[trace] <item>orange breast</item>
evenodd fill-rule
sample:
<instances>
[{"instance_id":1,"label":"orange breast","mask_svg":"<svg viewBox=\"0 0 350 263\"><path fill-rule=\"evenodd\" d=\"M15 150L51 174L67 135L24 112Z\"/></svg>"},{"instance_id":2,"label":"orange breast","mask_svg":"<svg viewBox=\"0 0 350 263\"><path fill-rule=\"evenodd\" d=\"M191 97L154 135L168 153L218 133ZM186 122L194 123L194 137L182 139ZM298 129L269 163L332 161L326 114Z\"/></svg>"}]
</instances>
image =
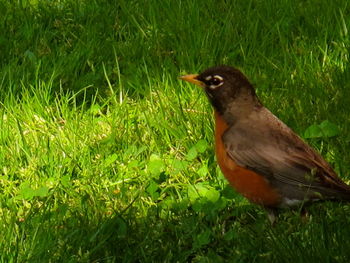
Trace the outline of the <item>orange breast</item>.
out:
<instances>
[{"instance_id":1,"label":"orange breast","mask_svg":"<svg viewBox=\"0 0 350 263\"><path fill-rule=\"evenodd\" d=\"M273 189L266 179L262 176L254 172L239 166L229 157L227 153L224 145L222 140L222 136L226 130L227 130L228 126L219 113L215 112L215 141L216 155L218 163L224 175L232 186L241 194L246 197L250 201L264 206L271 207L277 206L281 201L281 197L274 188Z\"/></svg>"}]
</instances>

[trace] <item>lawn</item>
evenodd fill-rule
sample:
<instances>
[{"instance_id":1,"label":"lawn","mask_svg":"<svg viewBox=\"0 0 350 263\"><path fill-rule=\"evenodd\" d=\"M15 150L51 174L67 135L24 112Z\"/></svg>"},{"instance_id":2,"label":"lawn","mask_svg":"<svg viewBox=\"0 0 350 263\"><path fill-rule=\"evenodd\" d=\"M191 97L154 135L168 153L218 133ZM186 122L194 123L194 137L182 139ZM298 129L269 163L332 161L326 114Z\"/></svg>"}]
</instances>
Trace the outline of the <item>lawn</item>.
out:
<instances>
[{"instance_id":1,"label":"lawn","mask_svg":"<svg viewBox=\"0 0 350 263\"><path fill-rule=\"evenodd\" d=\"M350 262L350 204L324 202L309 206L309 216L302 219L297 211L281 211L273 228L269 222L263 209L250 203L231 189L217 166L213 149L213 125L212 110L202 90L177 79L182 74L197 73L212 65L227 64L240 68L253 83L262 103L322 154L344 181L350 182L350 72L349 63L350 41L350 5L347 0L224 1L85 0L26 0L12 1L0 0L0 174L0 262Z\"/></svg>"}]
</instances>

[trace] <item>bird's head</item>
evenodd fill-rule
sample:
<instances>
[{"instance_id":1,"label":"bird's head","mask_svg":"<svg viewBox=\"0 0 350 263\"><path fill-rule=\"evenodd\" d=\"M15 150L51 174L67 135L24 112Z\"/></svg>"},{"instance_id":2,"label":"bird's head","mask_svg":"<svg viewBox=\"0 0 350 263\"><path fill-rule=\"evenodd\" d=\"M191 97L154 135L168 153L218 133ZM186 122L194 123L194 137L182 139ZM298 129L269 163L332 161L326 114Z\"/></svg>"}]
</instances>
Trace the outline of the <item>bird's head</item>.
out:
<instances>
[{"instance_id":1,"label":"bird's head","mask_svg":"<svg viewBox=\"0 0 350 263\"><path fill-rule=\"evenodd\" d=\"M255 94L255 91L253 87L246 77L237 69L232 67L223 65L209 68L203 72L199 74L193 74L181 76L180 79L184 80L197 85L203 87L211 103L216 110L221 113L224 113L225 109L227 109L229 104L238 99L237 98L249 100L259 103L259 102Z\"/></svg>"}]
</instances>

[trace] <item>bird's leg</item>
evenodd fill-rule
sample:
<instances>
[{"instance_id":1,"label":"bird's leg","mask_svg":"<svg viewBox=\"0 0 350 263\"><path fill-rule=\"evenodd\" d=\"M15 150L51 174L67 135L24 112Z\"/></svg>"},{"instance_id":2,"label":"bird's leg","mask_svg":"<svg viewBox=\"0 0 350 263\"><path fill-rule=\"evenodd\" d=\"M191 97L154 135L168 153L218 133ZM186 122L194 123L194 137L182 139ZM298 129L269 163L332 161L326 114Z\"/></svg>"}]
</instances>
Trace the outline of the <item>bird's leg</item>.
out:
<instances>
[{"instance_id":1,"label":"bird's leg","mask_svg":"<svg viewBox=\"0 0 350 263\"><path fill-rule=\"evenodd\" d=\"M277 210L272 208L269 208L265 207L267 214L268 219L271 224L271 226L275 226L274 225L276 221Z\"/></svg>"},{"instance_id":2,"label":"bird's leg","mask_svg":"<svg viewBox=\"0 0 350 263\"><path fill-rule=\"evenodd\" d=\"M302 207L300 213L302 223L308 223L310 220L310 215L306 208L304 207Z\"/></svg>"}]
</instances>

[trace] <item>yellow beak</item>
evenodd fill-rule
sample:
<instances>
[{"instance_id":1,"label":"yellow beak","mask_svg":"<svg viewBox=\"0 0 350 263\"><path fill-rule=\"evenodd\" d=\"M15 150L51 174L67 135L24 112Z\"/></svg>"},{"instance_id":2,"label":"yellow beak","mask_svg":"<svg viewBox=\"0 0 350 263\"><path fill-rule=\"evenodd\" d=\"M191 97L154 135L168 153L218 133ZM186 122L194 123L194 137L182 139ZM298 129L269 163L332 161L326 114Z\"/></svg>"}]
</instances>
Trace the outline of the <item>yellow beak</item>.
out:
<instances>
[{"instance_id":1,"label":"yellow beak","mask_svg":"<svg viewBox=\"0 0 350 263\"><path fill-rule=\"evenodd\" d=\"M195 78L198 77L198 74L192 74L188 75L180 76L180 79L183 80L184 80L199 86L203 87L206 85L201 81L199 81L199 80Z\"/></svg>"}]
</instances>

